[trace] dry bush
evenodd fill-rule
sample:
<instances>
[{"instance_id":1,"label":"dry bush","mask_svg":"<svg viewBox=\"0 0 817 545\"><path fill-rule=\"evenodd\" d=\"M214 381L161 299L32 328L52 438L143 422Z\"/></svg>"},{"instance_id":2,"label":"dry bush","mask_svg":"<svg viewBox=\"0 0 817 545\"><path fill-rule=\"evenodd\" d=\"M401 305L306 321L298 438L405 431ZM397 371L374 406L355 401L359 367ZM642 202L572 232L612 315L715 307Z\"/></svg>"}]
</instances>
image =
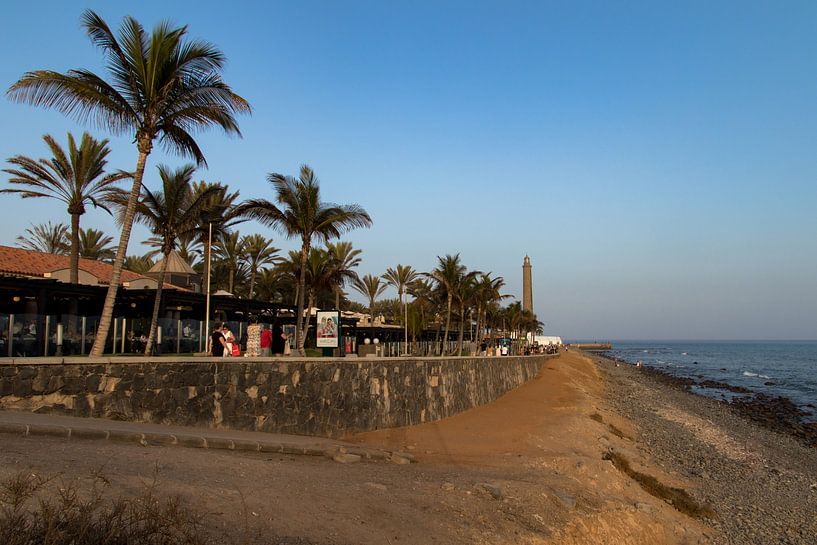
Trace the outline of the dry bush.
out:
<instances>
[{"instance_id":1,"label":"dry bush","mask_svg":"<svg viewBox=\"0 0 817 545\"><path fill-rule=\"evenodd\" d=\"M62 483L55 478L45 478L37 475L22 473L0 482L0 543L7 545L202 545L224 542L208 539L202 524L203 516L183 506L178 498L159 498L155 492L155 482L145 488L141 494L131 499L120 498L108 499L103 493L109 482L100 474L94 475L89 490L81 490L77 482Z\"/></svg>"}]
</instances>

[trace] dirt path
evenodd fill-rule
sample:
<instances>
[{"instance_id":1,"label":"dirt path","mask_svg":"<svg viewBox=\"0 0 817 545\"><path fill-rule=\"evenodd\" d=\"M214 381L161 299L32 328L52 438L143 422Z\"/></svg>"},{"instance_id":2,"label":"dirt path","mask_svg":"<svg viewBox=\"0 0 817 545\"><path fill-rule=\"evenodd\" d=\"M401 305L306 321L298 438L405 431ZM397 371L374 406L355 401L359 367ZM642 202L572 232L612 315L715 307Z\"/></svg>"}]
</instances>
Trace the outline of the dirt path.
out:
<instances>
[{"instance_id":1,"label":"dirt path","mask_svg":"<svg viewBox=\"0 0 817 545\"><path fill-rule=\"evenodd\" d=\"M0 478L22 471L52 475L60 472L65 478L84 478L101 467L110 480L112 492L136 494L157 471L162 492L181 495L196 508L208 512L211 526L237 535L245 529L261 534L267 543L372 544L486 543L553 544L674 544L707 542L705 526L645 492L640 486L601 457L612 447L627 456L634 466L673 486L690 486L681 477L651 467L631 438L637 436L631 424L614 414L604 402L602 383L595 365L586 357L572 351L546 364L537 378L493 403L443 421L410 428L378 431L346 438L354 442L414 453L418 463L408 465L380 462L341 464L319 457L303 457L162 447L136 447L100 442L0 435ZM279 536L296 536L298 540L281 540Z\"/></svg>"}]
</instances>

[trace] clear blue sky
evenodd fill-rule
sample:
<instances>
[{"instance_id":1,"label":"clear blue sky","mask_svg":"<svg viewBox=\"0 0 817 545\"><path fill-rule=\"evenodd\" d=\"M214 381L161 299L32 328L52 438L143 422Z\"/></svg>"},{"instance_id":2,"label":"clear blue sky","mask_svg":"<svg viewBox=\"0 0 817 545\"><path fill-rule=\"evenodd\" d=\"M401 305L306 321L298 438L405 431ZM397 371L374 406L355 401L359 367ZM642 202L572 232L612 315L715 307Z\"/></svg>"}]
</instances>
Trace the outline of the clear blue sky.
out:
<instances>
[{"instance_id":1,"label":"clear blue sky","mask_svg":"<svg viewBox=\"0 0 817 545\"><path fill-rule=\"evenodd\" d=\"M570 338L651 338L674 339L817 338L817 3L812 1L760 2L233 2L37 2L5 3L0 24L0 84L5 89L29 69L100 68L101 57L79 28L80 10L93 7L115 28L124 15L133 15L149 28L162 18L189 25L190 35L216 43L230 59L224 79L253 104L254 115L241 119L243 140L208 132L199 138L210 166L199 178L229 183L245 197L272 196L264 179L267 172L296 173L301 162L311 165L321 179L327 201L360 203L373 215L374 227L346 237L365 252L361 273L379 273L402 262L427 271L441 254L460 252L466 265L506 277L509 293L521 297L521 260L529 253L534 267L535 310L550 332ZM84 129L58 113L0 100L0 157L46 154L40 136ZM0 243L11 244L30 222L68 220L60 206L3 195ZM136 151L128 138L113 139L112 167L133 169ZM155 154L149 160L147 185L155 184L157 163L181 164L182 159ZM92 211L82 218L84 226L116 230L104 213ZM144 253L145 230L137 230L128 253ZM295 247L275 233L277 246Z\"/></svg>"}]
</instances>

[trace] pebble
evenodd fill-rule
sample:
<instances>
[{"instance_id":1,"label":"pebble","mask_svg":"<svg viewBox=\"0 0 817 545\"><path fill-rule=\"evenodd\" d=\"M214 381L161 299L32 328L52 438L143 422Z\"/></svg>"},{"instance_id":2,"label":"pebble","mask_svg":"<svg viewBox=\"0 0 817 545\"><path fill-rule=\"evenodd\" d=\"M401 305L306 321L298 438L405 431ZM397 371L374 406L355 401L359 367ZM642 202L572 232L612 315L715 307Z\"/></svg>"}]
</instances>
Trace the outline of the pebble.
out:
<instances>
[{"instance_id":1,"label":"pebble","mask_svg":"<svg viewBox=\"0 0 817 545\"><path fill-rule=\"evenodd\" d=\"M336 462L344 464L352 463L356 463L361 460L361 456L353 454L347 453L337 453L332 459Z\"/></svg>"},{"instance_id":2,"label":"pebble","mask_svg":"<svg viewBox=\"0 0 817 545\"><path fill-rule=\"evenodd\" d=\"M503 495L503 492L500 486L490 483L479 483L475 485L475 489L484 491L491 495L495 499L501 499Z\"/></svg>"},{"instance_id":3,"label":"pebble","mask_svg":"<svg viewBox=\"0 0 817 545\"><path fill-rule=\"evenodd\" d=\"M804 445L817 434L817 429L795 424L796 408L781 399L767 398L757 404L741 403L733 405L686 392L686 385L649 372L637 372L628 366L618 367L601 359L599 367L605 376L607 401L620 415L631 420L639 429L639 446L646 457L671 474L695 476L693 486L683 486L699 503L711 505L717 516L703 521L712 545L768 545L784 543L795 545L816 545L817 531L817 482L813 481L817 470L815 450ZM730 457L717 449L710 438L662 417L658 408L686 413L705 421L749 455L748 459ZM636 510L648 512L649 504L635 504Z\"/></svg>"}]
</instances>

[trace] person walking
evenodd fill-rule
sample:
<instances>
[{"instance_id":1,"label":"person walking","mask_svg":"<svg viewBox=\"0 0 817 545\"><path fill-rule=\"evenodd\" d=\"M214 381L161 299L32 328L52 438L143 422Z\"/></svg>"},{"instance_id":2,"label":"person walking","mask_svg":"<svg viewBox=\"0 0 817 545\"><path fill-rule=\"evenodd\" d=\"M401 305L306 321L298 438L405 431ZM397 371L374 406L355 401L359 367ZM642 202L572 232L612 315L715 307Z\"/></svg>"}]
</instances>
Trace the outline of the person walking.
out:
<instances>
[{"instance_id":1,"label":"person walking","mask_svg":"<svg viewBox=\"0 0 817 545\"><path fill-rule=\"evenodd\" d=\"M223 334L222 333L222 324L217 322L213 332L210 337L210 352L213 357L223 357L226 349L226 342Z\"/></svg>"},{"instance_id":2,"label":"person walking","mask_svg":"<svg viewBox=\"0 0 817 545\"><path fill-rule=\"evenodd\" d=\"M231 357L233 354L233 345L235 341L234 335L225 322L222 329L222 335L224 336L225 344L225 350L224 357Z\"/></svg>"},{"instance_id":3,"label":"person walking","mask_svg":"<svg viewBox=\"0 0 817 545\"><path fill-rule=\"evenodd\" d=\"M276 320L273 325L271 337L271 351L273 356L283 356L285 349L285 343L286 337L280 323Z\"/></svg>"},{"instance_id":4,"label":"person walking","mask_svg":"<svg viewBox=\"0 0 817 545\"><path fill-rule=\"evenodd\" d=\"M261 327L258 323L257 317L253 316L250 319L250 324L247 328L247 336L246 355L249 357L257 357L261 355Z\"/></svg>"},{"instance_id":5,"label":"person walking","mask_svg":"<svg viewBox=\"0 0 817 545\"><path fill-rule=\"evenodd\" d=\"M267 324L262 324L262 331L260 335L260 352L262 357L269 357L271 353L272 334Z\"/></svg>"}]
</instances>

